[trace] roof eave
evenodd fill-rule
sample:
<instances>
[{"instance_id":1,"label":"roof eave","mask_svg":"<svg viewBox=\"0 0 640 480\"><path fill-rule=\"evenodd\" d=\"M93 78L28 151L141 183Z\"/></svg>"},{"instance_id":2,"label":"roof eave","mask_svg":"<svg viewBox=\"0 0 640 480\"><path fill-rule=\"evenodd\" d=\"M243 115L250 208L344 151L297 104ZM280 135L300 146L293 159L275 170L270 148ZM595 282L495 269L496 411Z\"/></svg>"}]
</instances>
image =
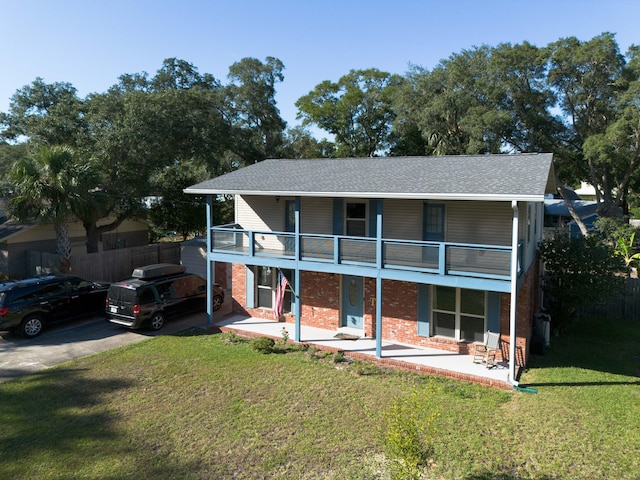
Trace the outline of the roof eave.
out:
<instances>
[{"instance_id":1,"label":"roof eave","mask_svg":"<svg viewBox=\"0 0 640 480\"><path fill-rule=\"evenodd\" d=\"M183 192L187 194L204 195L241 195L264 196L278 196L334 198L370 198L436 200L497 201L513 201L544 202L544 194L512 194L514 195L502 194L432 193L408 193L396 192L392 193L384 192L337 192L263 191L237 190L223 190L199 189L186 188Z\"/></svg>"}]
</instances>

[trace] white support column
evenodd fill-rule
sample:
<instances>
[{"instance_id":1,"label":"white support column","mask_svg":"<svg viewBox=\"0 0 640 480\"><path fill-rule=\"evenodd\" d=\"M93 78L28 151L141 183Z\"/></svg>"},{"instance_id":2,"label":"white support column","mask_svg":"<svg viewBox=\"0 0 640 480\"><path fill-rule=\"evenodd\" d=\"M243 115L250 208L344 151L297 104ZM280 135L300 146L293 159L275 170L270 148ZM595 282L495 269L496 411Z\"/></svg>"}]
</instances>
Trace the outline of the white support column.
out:
<instances>
[{"instance_id":1,"label":"white support column","mask_svg":"<svg viewBox=\"0 0 640 480\"><path fill-rule=\"evenodd\" d=\"M294 226L295 240L295 268L294 272L295 292L293 292L295 302L294 303L295 310L294 314L295 332L294 340L297 342L301 342L301 300L300 296L301 286L301 277L299 263L301 254L300 243L300 221L301 201L301 197L297 196L295 199Z\"/></svg>"},{"instance_id":2,"label":"white support column","mask_svg":"<svg viewBox=\"0 0 640 480\"><path fill-rule=\"evenodd\" d=\"M208 326L211 326L213 322L213 285L215 281L215 262L212 257L212 240L211 235L213 208L213 199L211 195L206 195L206 222L207 236L206 247L207 251L206 260L207 281L206 314L206 322Z\"/></svg>"},{"instance_id":3,"label":"white support column","mask_svg":"<svg viewBox=\"0 0 640 480\"><path fill-rule=\"evenodd\" d=\"M383 256L384 254L382 242L383 226L383 200L379 199L376 203L377 208L376 215L376 266L378 270L378 273L376 277L376 295L375 299L376 305L376 320L375 324L376 332L376 358L382 358L382 304L383 300L382 295L382 280L380 272L383 267Z\"/></svg>"},{"instance_id":4,"label":"white support column","mask_svg":"<svg viewBox=\"0 0 640 480\"><path fill-rule=\"evenodd\" d=\"M510 320L509 325L510 335L509 358L509 382L514 385L519 384L516 380L516 342L517 338L516 334L517 318L516 320L517 310L517 295L518 273L518 260L519 256L518 252L519 236L519 207L517 201L512 201L513 218L512 221L512 251L511 255L510 290Z\"/></svg>"}]
</instances>

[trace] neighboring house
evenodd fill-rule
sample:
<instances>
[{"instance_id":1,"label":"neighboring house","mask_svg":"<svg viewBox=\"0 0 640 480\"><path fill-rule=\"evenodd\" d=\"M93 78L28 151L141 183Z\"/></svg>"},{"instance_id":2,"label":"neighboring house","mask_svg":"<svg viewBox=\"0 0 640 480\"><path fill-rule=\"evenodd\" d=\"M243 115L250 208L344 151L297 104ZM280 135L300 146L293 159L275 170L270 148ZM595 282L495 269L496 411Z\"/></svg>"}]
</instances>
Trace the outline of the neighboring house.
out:
<instances>
[{"instance_id":1,"label":"neighboring house","mask_svg":"<svg viewBox=\"0 0 640 480\"><path fill-rule=\"evenodd\" d=\"M596 191L594 186L588 183L583 181L579 189L575 190L575 194L577 195L579 199L583 200L592 201L596 202Z\"/></svg>"},{"instance_id":2,"label":"neighboring house","mask_svg":"<svg viewBox=\"0 0 640 480\"><path fill-rule=\"evenodd\" d=\"M232 262L234 310L258 317L273 318L279 270L287 276L290 286L284 299L284 321L295 323L296 340L300 342L300 326L311 326L376 338L376 357L382 357L382 340L472 354L474 344L484 342L487 331L499 332L504 345L502 360L509 360L511 380L517 379L517 368L526 362L534 315L539 307L539 263L536 256L538 242L542 239L545 194L554 192L552 154L511 155L285 160L266 160L187 188L184 192L208 196L208 262ZM220 226L210 225L215 195L235 195L235 224Z\"/></svg>"},{"instance_id":3,"label":"neighboring house","mask_svg":"<svg viewBox=\"0 0 640 480\"><path fill-rule=\"evenodd\" d=\"M544 203L545 215L544 225L545 225L544 237L549 238L558 233L565 233L573 237L577 237L582 235L580 229L571 215L565 200L556 195L555 197L545 199ZM565 188L565 194L572 205L576 213L584 223L588 230L594 230L594 222L599 218L596 212L597 208L597 202L590 200L584 200L573 190Z\"/></svg>"},{"instance_id":4,"label":"neighboring house","mask_svg":"<svg viewBox=\"0 0 640 480\"><path fill-rule=\"evenodd\" d=\"M30 252L56 253L56 241L55 232L52 224L23 224L10 220L0 224L0 274L11 277L23 277L36 274L30 258ZM118 228L102 235L100 247L101 252L121 248L148 245L148 225L145 221L133 220L125 220ZM71 222L69 226L69 234L72 247L72 256L86 254L86 231L80 222ZM112 219L105 219L97 225L107 224Z\"/></svg>"}]
</instances>

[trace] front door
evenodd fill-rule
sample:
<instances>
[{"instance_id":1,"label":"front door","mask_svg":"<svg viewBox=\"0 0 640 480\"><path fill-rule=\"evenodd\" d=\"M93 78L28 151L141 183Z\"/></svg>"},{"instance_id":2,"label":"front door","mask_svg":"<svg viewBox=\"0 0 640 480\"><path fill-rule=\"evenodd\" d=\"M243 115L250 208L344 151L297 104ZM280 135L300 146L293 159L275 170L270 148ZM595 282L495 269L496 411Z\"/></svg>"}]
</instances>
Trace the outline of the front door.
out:
<instances>
[{"instance_id":1,"label":"front door","mask_svg":"<svg viewBox=\"0 0 640 480\"><path fill-rule=\"evenodd\" d=\"M342 317L341 326L348 327L363 329L363 277L347 276L342 276Z\"/></svg>"}]
</instances>

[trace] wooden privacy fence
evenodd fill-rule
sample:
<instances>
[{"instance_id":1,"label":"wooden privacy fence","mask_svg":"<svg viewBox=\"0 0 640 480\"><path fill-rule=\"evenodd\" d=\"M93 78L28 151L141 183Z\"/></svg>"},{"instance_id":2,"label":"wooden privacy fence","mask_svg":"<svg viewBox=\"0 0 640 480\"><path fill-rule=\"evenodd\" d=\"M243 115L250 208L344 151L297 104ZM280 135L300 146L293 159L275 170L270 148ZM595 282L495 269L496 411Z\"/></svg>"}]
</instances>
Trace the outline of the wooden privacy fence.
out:
<instances>
[{"instance_id":1,"label":"wooden privacy fence","mask_svg":"<svg viewBox=\"0 0 640 480\"><path fill-rule=\"evenodd\" d=\"M120 249L81 255L74 255L71 260L72 264L71 273L89 280L112 282L121 280L130 277L134 268L155 263L165 263L180 264L180 243L160 243L146 246ZM59 260L57 254L30 251L28 255L28 276L39 275L58 270Z\"/></svg>"},{"instance_id":2,"label":"wooden privacy fence","mask_svg":"<svg viewBox=\"0 0 640 480\"><path fill-rule=\"evenodd\" d=\"M626 278L625 293L618 298L611 299L608 304L594 307L583 307L579 309L579 315L584 316L596 315L608 318L617 318L631 320L640 320L640 278Z\"/></svg>"}]
</instances>

